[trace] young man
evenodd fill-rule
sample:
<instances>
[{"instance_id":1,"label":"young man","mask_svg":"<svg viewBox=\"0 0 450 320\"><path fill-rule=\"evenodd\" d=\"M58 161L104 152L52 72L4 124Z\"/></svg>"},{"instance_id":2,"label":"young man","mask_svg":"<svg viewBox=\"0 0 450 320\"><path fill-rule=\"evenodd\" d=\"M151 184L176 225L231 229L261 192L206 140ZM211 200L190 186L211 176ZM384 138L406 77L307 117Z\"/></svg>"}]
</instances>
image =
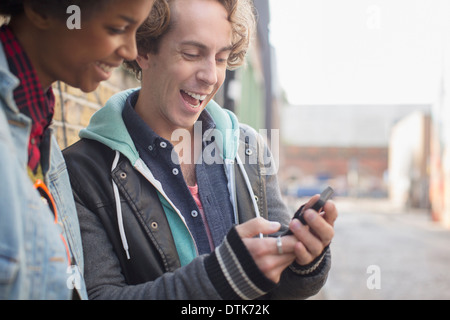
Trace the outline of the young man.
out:
<instances>
[{"instance_id":1,"label":"young man","mask_svg":"<svg viewBox=\"0 0 450 320\"><path fill-rule=\"evenodd\" d=\"M0 2L0 14L9 16L10 23L0 28L0 172L2 179L0 191L0 299L49 299L88 298L82 274L84 266L81 239L75 205L63 157L50 128L54 110L54 96L50 85L58 79L87 92L96 89L99 83L109 78L113 68L119 66L123 61L136 58L135 34L138 27L148 16L154 0L139 0L131 2L123 0L79 1L57 1L12 0ZM79 16L72 17L80 22L79 28L71 29L66 21L77 12ZM69 5L75 5L75 11L69 10Z\"/></svg>"},{"instance_id":2,"label":"young man","mask_svg":"<svg viewBox=\"0 0 450 320\"><path fill-rule=\"evenodd\" d=\"M334 204L328 201L323 217L312 211L307 212L308 227L295 220L290 225L293 235L280 238L258 237L286 230L290 219L281 197L275 174L270 174L267 161L261 161L268 148L252 129L239 123L234 115L218 106L212 99L224 81L226 69L242 65L255 23L251 0L170 0L165 10L152 10L150 24L142 25L137 37L139 57L130 63L142 81L142 88L115 95L91 120L89 127L81 132L82 140L64 151L79 215L85 255L87 289L91 299L217 299L305 298L316 293L324 284L330 265L329 244L333 236L333 224L337 216Z\"/></svg>"}]
</instances>

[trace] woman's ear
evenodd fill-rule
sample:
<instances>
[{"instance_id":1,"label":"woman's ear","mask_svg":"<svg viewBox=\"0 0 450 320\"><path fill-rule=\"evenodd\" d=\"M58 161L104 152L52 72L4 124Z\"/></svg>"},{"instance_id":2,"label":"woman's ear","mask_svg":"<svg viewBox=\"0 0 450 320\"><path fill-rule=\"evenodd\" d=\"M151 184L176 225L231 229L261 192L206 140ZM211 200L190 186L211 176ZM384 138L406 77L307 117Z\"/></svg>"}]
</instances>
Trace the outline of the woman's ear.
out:
<instances>
[{"instance_id":1,"label":"woman's ear","mask_svg":"<svg viewBox=\"0 0 450 320\"><path fill-rule=\"evenodd\" d=\"M38 10L31 4L27 1L24 1L24 13L28 20L38 28L41 29L48 29L51 25L53 20L50 15L44 12L42 12Z\"/></svg>"}]
</instances>

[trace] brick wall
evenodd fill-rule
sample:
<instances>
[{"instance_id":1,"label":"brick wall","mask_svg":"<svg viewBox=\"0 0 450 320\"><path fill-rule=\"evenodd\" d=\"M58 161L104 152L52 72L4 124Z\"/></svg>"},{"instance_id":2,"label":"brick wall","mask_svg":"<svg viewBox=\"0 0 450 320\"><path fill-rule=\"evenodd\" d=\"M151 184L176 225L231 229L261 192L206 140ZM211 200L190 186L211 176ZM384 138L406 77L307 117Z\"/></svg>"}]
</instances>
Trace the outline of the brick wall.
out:
<instances>
[{"instance_id":1,"label":"brick wall","mask_svg":"<svg viewBox=\"0 0 450 320\"><path fill-rule=\"evenodd\" d=\"M289 181L297 186L313 185L320 187L318 184L323 183L332 184L340 195L353 195L356 191L359 195L376 196L385 196L387 191L385 183L385 175L388 168L388 148L369 147L365 148L360 147L356 148L351 147L347 148L341 147L312 147L287 146L283 147L282 165L279 171L283 181Z\"/></svg>"},{"instance_id":2,"label":"brick wall","mask_svg":"<svg viewBox=\"0 0 450 320\"><path fill-rule=\"evenodd\" d=\"M357 165L360 172L382 177L388 166L388 148L360 148L316 147L301 147L289 146L285 148L284 161L284 166L295 166L301 169L304 174L315 174L328 172L331 176L346 175L351 167L350 161L354 161Z\"/></svg>"},{"instance_id":3,"label":"brick wall","mask_svg":"<svg viewBox=\"0 0 450 320\"><path fill-rule=\"evenodd\" d=\"M90 119L95 112L101 108L112 95L123 90L130 88L138 87L139 83L131 73L121 68L115 70L110 80L101 83L95 92L88 93L84 93L80 90L72 87L64 83L54 83L53 88L56 99L55 114L53 124L59 145L63 149L79 140L78 134L80 130L86 127L89 123ZM63 102L63 107L62 109L61 99Z\"/></svg>"}]
</instances>

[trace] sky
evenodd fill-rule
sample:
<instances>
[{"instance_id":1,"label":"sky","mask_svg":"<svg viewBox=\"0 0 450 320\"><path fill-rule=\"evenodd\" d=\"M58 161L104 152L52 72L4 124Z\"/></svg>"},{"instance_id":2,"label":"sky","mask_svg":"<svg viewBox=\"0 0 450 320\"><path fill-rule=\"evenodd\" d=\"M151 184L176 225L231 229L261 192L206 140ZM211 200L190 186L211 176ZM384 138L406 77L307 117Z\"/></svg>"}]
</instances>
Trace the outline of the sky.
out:
<instances>
[{"instance_id":1,"label":"sky","mask_svg":"<svg viewBox=\"0 0 450 320\"><path fill-rule=\"evenodd\" d=\"M279 81L291 104L412 104L433 103L438 94L445 44L444 38L449 36L450 0L270 0L271 17L270 32L271 42L276 51Z\"/></svg>"}]
</instances>

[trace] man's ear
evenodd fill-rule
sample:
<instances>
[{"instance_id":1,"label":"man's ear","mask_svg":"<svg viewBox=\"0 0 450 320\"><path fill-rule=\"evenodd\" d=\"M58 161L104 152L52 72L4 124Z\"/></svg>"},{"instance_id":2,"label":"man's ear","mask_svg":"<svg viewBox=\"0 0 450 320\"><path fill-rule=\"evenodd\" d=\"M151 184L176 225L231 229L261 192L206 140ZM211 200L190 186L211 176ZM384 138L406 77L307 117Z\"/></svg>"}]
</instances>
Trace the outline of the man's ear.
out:
<instances>
[{"instance_id":1,"label":"man's ear","mask_svg":"<svg viewBox=\"0 0 450 320\"><path fill-rule=\"evenodd\" d=\"M136 61L142 70L144 70L148 68L150 63L150 54L143 54L139 53L136 59Z\"/></svg>"},{"instance_id":2,"label":"man's ear","mask_svg":"<svg viewBox=\"0 0 450 320\"><path fill-rule=\"evenodd\" d=\"M48 29L51 25L53 20L50 16L50 15L44 12L42 12L38 10L31 4L27 1L24 1L23 8L24 6L24 13L28 20L38 28L41 29Z\"/></svg>"}]
</instances>

